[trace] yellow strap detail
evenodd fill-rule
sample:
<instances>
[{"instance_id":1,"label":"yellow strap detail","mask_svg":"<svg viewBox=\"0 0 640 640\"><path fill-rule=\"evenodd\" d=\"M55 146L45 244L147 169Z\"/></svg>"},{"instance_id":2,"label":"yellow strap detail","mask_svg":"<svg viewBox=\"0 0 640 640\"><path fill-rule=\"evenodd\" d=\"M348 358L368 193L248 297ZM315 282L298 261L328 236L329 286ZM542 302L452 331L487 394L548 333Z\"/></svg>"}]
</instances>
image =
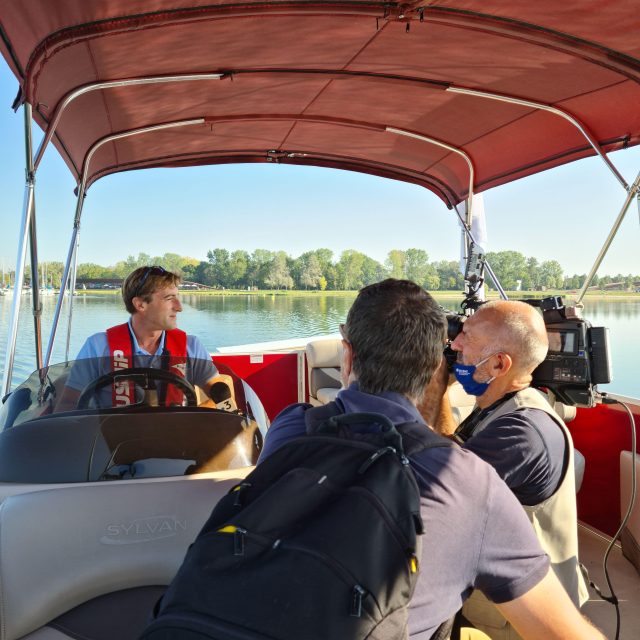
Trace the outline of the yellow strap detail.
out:
<instances>
[{"instance_id":1,"label":"yellow strap detail","mask_svg":"<svg viewBox=\"0 0 640 640\"><path fill-rule=\"evenodd\" d=\"M228 533L234 533L237 529L237 527L233 525L227 525L217 530L219 531L217 532Z\"/></svg>"},{"instance_id":2,"label":"yellow strap detail","mask_svg":"<svg viewBox=\"0 0 640 640\"><path fill-rule=\"evenodd\" d=\"M418 561L416 557L412 556L410 560L410 568L412 573L417 573L418 569Z\"/></svg>"}]
</instances>

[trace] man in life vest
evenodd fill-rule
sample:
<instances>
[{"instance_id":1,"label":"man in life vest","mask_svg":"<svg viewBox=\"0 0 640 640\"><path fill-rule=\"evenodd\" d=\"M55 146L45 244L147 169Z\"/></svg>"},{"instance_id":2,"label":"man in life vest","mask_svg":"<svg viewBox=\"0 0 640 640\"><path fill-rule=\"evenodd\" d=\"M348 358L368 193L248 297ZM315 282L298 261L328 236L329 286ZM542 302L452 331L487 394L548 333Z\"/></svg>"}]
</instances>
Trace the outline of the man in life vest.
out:
<instances>
[{"instance_id":1,"label":"man in life vest","mask_svg":"<svg viewBox=\"0 0 640 640\"><path fill-rule=\"evenodd\" d=\"M209 398L211 386L222 380L207 351L198 338L177 328L177 314L182 311L178 288L181 277L157 265L137 268L124 280L122 294L127 311L131 314L128 321L88 337L79 353L56 411L75 407L80 393L88 384L106 373L138 367L162 369L201 388ZM100 395L110 395L111 402L102 400L101 406L125 406L139 401L134 381L124 378L116 381ZM159 381L153 393L154 401L161 405L182 405L185 397L179 385Z\"/></svg>"},{"instance_id":2,"label":"man in life vest","mask_svg":"<svg viewBox=\"0 0 640 640\"><path fill-rule=\"evenodd\" d=\"M530 305L517 301L493 301L483 305L464 322L461 332L450 346L459 353L452 372L467 393L476 397L475 409L456 429L446 391L448 374L442 365L435 394L432 387L428 392L442 399L436 430L457 440L462 446L493 466L522 505L557 576L576 606L581 606L588 598L586 584L579 568L573 442L565 424L543 395L530 387L533 371L545 359L548 349L547 333L541 314ZM519 637L514 630L478 591L463 606L462 613L470 622L496 640L511 640ZM423 399L424 415L433 418L434 403Z\"/></svg>"}]
</instances>

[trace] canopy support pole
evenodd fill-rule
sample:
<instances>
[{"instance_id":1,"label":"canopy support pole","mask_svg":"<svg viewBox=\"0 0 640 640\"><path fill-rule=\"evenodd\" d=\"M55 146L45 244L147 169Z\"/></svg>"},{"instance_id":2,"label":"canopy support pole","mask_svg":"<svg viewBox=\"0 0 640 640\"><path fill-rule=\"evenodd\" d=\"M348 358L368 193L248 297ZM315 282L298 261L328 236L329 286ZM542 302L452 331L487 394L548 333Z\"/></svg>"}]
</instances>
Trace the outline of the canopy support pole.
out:
<instances>
[{"instance_id":1,"label":"canopy support pole","mask_svg":"<svg viewBox=\"0 0 640 640\"><path fill-rule=\"evenodd\" d=\"M74 258L80 226L80 221L84 200L84 182L79 186L73 229L67 257L60 286L60 289L52 323L52 328L43 365L45 367L49 366L51 359L52 352L61 312L62 305L69 280L72 262Z\"/></svg>"},{"instance_id":2,"label":"canopy support pole","mask_svg":"<svg viewBox=\"0 0 640 640\"><path fill-rule=\"evenodd\" d=\"M86 85L75 89L66 95L56 107L44 137L36 153L34 165L37 170L45 150L55 133L56 129L65 110L75 99L87 93L98 90L156 84L184 82L206 80L221 80L225 74L215 73L204 73L200 74L186 74L171 76L147 77L116 80L100 82Z\"/></svg>"},{"instance_id":3,"label":"canopy support pole","mask_svg":"<svg viewBox=\"0 0 640 640\"><path fill-rule=\"evenodd\" d=\"M29 228L30 240L31 268L32 304L34 323L36 358L36 369L42 369L42 331L41 327L42 303L40 296L40 283L37 244L36 217L35 196L34 198Z\"/></svg>"},{"instance_id":4,"label":"canopy support pole","mask_svg":"<svg viewBox=\"0 0 640 640\"><path fill-rule=\"evenodd\" d=\"M68 322L65 353L65 361L69 362L69 354L70 346L73 311L76 284L77 268L77 260L79 241L79 232L76 236L76 242L74 250L71 271L71 276L69 286Z\"/></svg>"},{"instance_id":5,"label":"canopy support pole","mask_svg":"<svg viewBox=\"0 0 640 640\"><path fill-rule=\"evenodd\" d=\"M27 242L34 205L35 174L28 169L32 166L31 160L32 138L31 122L32 116L32 106L28 103L24 103L24 125L25 147L27 153L26 174L26 179L17 255L14 283L12 308L7 339L2 387L2 397L10 392L16 346L17 334L26 256Z\"/></svg>"},{"instance_id":6,"label":"canopy support pole","mask_svg":"<svg viewBox=\"0 0 640 640\"><path fill-rule=\"evenodd\" d=\"M545 111L561 117L572 124L581 134L587 141L621 185L626 190L630 189L624 178L601 147L596 139L587 128L587 127L576 118L564 110L546 104L499 94L483 91L469 89L452 85L444 90L448 92L473 96L499 101Z\"/></svg>"},{"instance_id":7,"label":"canopy support pole","mask_svg":"<svg viewBox=\"0 0 640 640\"><path fill-rule=\"evenodd\" d=\"M203 118L186 120L140 128L119 133L108 136L98 141L90 148L85 157L83 165L82 178L78 187L78 194L72 236L70 243L53 320L52 327L43 366L48 367L50 363L64 296L64 292L70 282L70 275L73 269L74 273L73 280L73 287L75 288L75 257L78 241L81 218L85 196L87 178L92 157L99 148L105 144L121 139L150 132L178 127L195 125L205 123ZM74 291L69 291L71 299ZM68 321L71 322L71 311Z\"/></svg>"},{"instance_id":8,"label":"canopy support pole","mask_svg":"<svg viewBox=\"0 0 640 640\"><path fill-rule=\"evenodd\" d=\"M588 288L603 260L634 198L639 197L640 191L640 171L635 180L628 190L627 195L620 212L594 263L577 297L576 304L580 304L585 295Z\"/></svg>"}]
</instances>

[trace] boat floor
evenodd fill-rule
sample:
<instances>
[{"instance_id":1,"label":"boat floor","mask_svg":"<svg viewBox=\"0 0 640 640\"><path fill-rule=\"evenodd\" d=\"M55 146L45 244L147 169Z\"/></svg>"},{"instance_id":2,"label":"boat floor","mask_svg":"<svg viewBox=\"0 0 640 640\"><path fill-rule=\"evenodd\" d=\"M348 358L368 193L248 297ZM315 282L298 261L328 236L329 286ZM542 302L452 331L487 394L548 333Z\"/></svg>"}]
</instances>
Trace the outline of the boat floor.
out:
<instances>
[{"instance_id":1,"label":"boat floor","mask_svg":"<svg viewBox=\"0 0 640 640\"><path fill-rule=\"evenodd\" d=\"M620 545L616 543L609 556L608 571L614 590L619 601L621 619L620 640L637 640L640 635L640 575L633 565L623 556ZM590 579L596 584L604 594L609 595L602 565L604 554L611 539L583 524L578 524L580 561L587 567ZM610 639L615 638L616 618L615 607L598 596L593 589L589 588L590 599L582 608L583 614L588 618Z\"/></svg>"}]
</instances>

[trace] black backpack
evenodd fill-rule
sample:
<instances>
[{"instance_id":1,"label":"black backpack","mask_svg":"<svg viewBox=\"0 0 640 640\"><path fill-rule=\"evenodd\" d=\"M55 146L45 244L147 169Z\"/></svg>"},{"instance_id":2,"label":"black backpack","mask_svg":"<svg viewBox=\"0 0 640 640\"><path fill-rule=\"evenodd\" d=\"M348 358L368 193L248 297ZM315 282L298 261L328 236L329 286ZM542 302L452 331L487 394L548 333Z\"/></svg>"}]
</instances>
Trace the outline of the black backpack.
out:
<instances>
[{"instance_id":1,"label":"black backpack","mask_svg":"<svg viewBox=\"0 0 640 640\"><path fill-rule=\"evenodd\" d=\"M406 455L427 448L452 444L424 427L424 440L405 443L391 421L381 414L360 413L342 414L335 403L306 411L307 435L285 443L220 500L187 554L183 564L154 612L156 617L143 633L140 640L399 640L407 637L407 607L416 585L422 528L419 491ZM368 433L356 433L349 426L368 425ZM371 424L379 425L379 430L371 434Z\"/></svg>"}]
</instances>

